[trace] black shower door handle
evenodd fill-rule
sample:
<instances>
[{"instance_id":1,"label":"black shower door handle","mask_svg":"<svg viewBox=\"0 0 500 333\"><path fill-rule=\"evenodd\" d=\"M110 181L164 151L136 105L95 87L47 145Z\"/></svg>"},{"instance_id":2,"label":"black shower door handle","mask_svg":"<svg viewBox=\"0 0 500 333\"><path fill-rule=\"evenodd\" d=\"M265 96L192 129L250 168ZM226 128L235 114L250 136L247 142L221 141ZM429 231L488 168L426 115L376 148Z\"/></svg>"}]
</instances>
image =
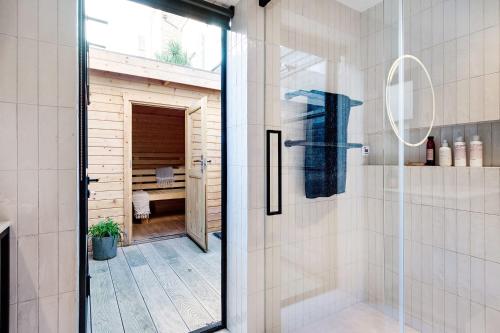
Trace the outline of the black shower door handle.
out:
<instances>
[{"instance_id":1,"label":"black shower door handle","mask_svg":"<svg viewBox=\"0 0 500 333\"><path fill-rule=\"evenodd\" d=\"M266 197L267 215L275 215L282 214L282 147L281 130L267 130L266 135ZM273 196L277 193L277 197Z\"/></svg>"}]
</instances>

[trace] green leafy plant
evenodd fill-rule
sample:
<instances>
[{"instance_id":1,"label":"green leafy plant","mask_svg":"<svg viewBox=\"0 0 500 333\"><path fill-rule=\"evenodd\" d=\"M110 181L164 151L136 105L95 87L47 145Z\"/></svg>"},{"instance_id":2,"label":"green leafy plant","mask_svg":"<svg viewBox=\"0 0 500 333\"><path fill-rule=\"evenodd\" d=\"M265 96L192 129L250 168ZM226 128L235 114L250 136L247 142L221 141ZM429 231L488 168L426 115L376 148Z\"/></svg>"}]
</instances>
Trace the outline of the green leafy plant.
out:
<instances>
[{"instance_id":1,"label":"green leafy plant","mask_svg":"<svg viewBox=\"0 0 500 333\"><path fill-rule=\"evenodd\" d=\"M107 218L104 220L102 220L98 223L94 225L89 228L89 235L96 238L111 237L120 237L121 231L119 225L111 218Z\"/></svg>"},{"instance_id":2,"label":"green leafy plant","mask_svg":"<svg viewBox=\"0 0 500 333\"><path fill-rule=\"evenodd\" d=\"M162 62L175 64L179 65L190 66L190 60L188 57L187 52L183 50L182 44L178 41L170 40L167 46L167 50L159 54L156 54L156 59Z\"/></svg>"}]
</instances>

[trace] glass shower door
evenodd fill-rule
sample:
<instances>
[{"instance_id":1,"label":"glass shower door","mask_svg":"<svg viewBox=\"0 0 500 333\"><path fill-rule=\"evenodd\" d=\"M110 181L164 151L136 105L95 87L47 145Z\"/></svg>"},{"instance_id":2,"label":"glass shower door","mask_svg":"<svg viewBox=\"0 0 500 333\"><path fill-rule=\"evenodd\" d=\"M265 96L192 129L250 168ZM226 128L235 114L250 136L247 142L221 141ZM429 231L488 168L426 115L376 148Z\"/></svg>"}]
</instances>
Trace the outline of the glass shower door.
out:
<instances>
[{"instance_id":1,"label":"glass shower door","mask_svg":"<svg viewBox=\"0 0 500 333\"><path fill-rule=\"evenodd\" d=\"M266 331L302 332L496 332L500 321L500 155L500 80L499 76L500 58L500 2L496 0L393 0L375 1L364 7L357 1L341 0L294 1L290 0L272 0L265 9L265 127L282 133L282 214L266 216L265 257ZM451 152L452 161L444 159Z\"/></svg>"},{"instance_id":2,"label":"glass shower door","mask_svg":"<svg viewBox=\"0 0 500 333\"><path fill-rule=\"evenodd\" d=\"M361 7L351 1L318 0L314 1L273 0L265 7L265 129L282 132L282 213L265 217L265 283L266 331L297 332L399 332L398 302L398 255L387 250L398 245L397 215L389 220L386 216L397 210L398 186L391 193L386 185L388 170L398 176L397 162L389 166L386 154L389 136L385 125L384 92L387 70L398 55L399 1L381 1L370 7ZM385 198L393 195L394 203L389 210Z\"/></svg>"}]
</instances>

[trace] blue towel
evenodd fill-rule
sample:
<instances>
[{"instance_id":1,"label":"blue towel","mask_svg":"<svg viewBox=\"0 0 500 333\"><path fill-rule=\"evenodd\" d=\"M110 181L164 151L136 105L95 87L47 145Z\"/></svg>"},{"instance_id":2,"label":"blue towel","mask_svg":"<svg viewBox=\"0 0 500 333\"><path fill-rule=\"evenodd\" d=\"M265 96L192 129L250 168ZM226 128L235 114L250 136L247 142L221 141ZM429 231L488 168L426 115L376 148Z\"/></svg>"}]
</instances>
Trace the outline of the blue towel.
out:
<instances>
[{"instance_id":1,"label":"blue towel","mask_svg":"<svg viewBox=\"0 0 500 333\"><path fill-rule=\"evenodd\" d=\"M305 147L305 193L307 198L329 197L336 194L344 193L346 184L346 162L348 145L347 138L347 128L351 107L361 105L362 102L351 100L348 96L344 95L313 90L307 94L308 98L307 114L312 116L306 118L306 140L309 144Z\"/></svg>"}]
</instances>

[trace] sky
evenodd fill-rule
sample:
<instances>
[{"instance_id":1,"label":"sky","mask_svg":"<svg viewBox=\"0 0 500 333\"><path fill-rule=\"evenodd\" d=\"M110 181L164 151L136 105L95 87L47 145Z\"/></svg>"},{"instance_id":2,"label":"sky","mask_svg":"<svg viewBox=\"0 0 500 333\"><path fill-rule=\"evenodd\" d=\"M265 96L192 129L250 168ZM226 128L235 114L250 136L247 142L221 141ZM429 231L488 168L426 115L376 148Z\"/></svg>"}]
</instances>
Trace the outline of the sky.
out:
<instances>
[{"instance_id":1,"label":"sky","mask_svg":"<svg viewBox=\"0 0 500 333\"><path fill-rule=\"evenodd\" d=\"M171 38L177 30L178 39L191 58L191 66L202 69L211 70L219 65L221 60L221 32L219 27L209 25L190 19L167 13L165 19L165 13L131 1L123 0L86 0L86 12L87 16L98 20L87 20L87 40L95 47L102 46L112 51L154 59L156 54L160 53L165 44L162 28L170 32Z\"/></svg>"}]
</instances>

